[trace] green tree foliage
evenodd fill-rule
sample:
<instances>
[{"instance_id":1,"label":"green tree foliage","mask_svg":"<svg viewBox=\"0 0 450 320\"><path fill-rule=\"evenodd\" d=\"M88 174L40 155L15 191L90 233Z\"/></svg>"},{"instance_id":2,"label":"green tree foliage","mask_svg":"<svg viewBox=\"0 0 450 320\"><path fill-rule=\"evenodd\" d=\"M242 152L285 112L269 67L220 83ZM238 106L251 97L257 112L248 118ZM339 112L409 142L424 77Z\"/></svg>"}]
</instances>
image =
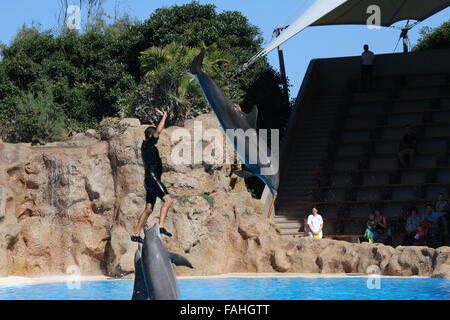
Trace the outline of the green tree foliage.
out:
<instances>
[{"instance_id":1,"label":"green tree foliage","mask_svg":"<svg viewBox=\"0 0 450 320\"><path fill-rule=\"evenodd\" d=\"M93 29L81 34L74 32L69 32L56 36L50 32L41 32L36 28L22 28L11 45L2 49L3 60L0 64L0 121L6 122L14 119L14 112L10 111L17 97L27 93L35 94L49 92L54 97L53 101L56 106L64 112L68 129L82 130L88 127L95 127L102 117L116 115L118 111L118 101L125 93L136 89L137 85L135 78L128 70L128 66L117 53L117 47L124 46L122 36L124 30L133 23L127 20L98 29Z\"/></svg>"},{"instance_id":2,"label":"green tree foliage","mask_svg":"<svg viewBox=\"0 0 450 320\"><path fill-rule=\"evenodd\" d=\"M421 36L413 50L418 51L434 49L439 49L450 48L450 21L447 21L440 26L434 29L427 27L422 28L420 32Z\"/></svg>"},{"instance_id":3,"label":"green tree foliage","mask_svg":"<svg viewBox=\"0 0 450 320\"><path fill-rule=\"evenodd\" d=\"M227 51L242 52L247 52L247 57L240 58L245 60L254 54L260 47L262 40L259 29L255 26L249 24L248 19L239 12L235 11L228 11L217 14L215 5L201 5L195 1L186 5L167 7L158 9L140 27L144 43L152 43L156 46L164 46L174 42L182 44L191 47L196 46L203 42L207 45L214 43L218 43L219 47ZM241 54L235 56L241 56Z\"/></svg>"},{"instance_id":4,"label":"green tree foliage","mask_svg":"<svg viewBox=\"0 0 450 320\"><path fill-rule=\"evenodd\" d=\"M24 142L43 143L60 138L65 128L65 117L63 112L54 104L53 97L50 93L39 93L36 97L31 93L24 93L15 100L15 116L13 122L6 124L7 132L9 139L14 142Z\"/></svg>"},{"instance_id":5,"label":"green tree foliage","mask_svg":"<svg viewBox=\"0 0 450 320\"><path fill-rule=\"evenodd\" d=\"M149 118L155 113L151 110L156 106L166 109L169 114L169 123L179 123L186 119L194 117L202 113L209 112L210 108L206 101L195 77L189 73L189 68L192 61L199 53L201 49L180 45L174 42L162 48L156 47L151 47L142 52L142 69L145 73L139 87L137 108L135 112L140 118L151 122L156 119ZM232 58L223 51L218 48L215 43L206 48L206 55L204 61L204 71L217 81L227 95L234 101L241 102L242 94L237 80L223 76L231 73L229 66Z\"/></svg>"},{"instance_id":6,"label":"green tree foliage","mask_svg":"<svg viewBox=\"0 0 450 320\"><path fill-rule=\"evenodd\" d=\"M158 9L141 25L137 27L142 35L141 40L136 43L135 52L140 52L148 48L148 44L159 47L163 47L174 42L190 47L198 47L202 41L208 46L215 44L232 57L231 68L235 71L225 76L232 78L238 69L260 50L263 41L259 28L250 24L247 18L237 11L228 11L217 13L215 5L202 5L195 1L189 4ZM265 128L280 128L282 116L286 117L290 108L286 98L283 97L281 87L281 77L270 66L264 57L238 77L240 87L245 93L243 107L244 111L250 110L256 104L260 112L259 126Z\"/></svg>"},{"instance_id":7,"label":"green tree foliage","mask_svg":"<svg viewBox=\"0 0 450 320\"><path fill-rule=\"evenodd\" d=\"M243 101L244 112L256 104L260 111L260 126L268 128L279 128L279 111L289 107L282 102L279 75L270 67L264 58L237 78L233 78L238 68L261 48L262 39L258 28L250 24L241 13L234 11L217 13L214 5L203 5L194 2L184 5L158 9L144 22L135 21L126 16L109 24L98 20L81 33L70 31L59 34L49 31L41 31L36 25L21 28L11 45L0 47L2 58L0 62L0 123L17 123L16 103L28 93L36 97L47 95L52 96L52 106L63 113L67 130L80 130L97 125L104 117L120 115L134 116L144 97L141 93L155 93L156 83L163 83L161 74L165 71L180 75L158 100L163 97L170 106L178 116L190 116L205 109L204 100L199 102L194 81L186 76L186 60L195 50L185 57L182 64L169 59L151 70L143 64L148 56L140 54L153 46L162 49L174 43L181 47L198 49L202 42L208 47L216 46L216 52L228 56L227 63L216 63L220 71L214 77L233 102ZM193 108L194 103L198 103L197 109ZM177 59L182 58L180 53Z\"/></svg>"}]
</instances>

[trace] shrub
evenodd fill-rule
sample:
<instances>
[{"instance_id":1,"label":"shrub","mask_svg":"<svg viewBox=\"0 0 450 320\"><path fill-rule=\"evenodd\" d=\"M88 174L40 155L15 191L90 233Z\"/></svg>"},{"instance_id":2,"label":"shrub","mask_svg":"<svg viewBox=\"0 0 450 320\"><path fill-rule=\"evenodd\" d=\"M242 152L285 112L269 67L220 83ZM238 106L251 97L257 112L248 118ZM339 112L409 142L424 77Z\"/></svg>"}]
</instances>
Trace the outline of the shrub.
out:
<instances>
[{"instance_id":1,"label":"shrub","mask_svg":"<svg viewBox=\"0 0 450 320\"><path fill-rule=\"evenodd\" d=\"M15 114L11 117L7 134L12 142L22 142L43 143L59 139L66 128L65 123L66 118L63 112L55 106L52 95L48 93L38 93L36 96L31 93L25 93L17 98L15 106Z\"/></svg>"}]
</instances>

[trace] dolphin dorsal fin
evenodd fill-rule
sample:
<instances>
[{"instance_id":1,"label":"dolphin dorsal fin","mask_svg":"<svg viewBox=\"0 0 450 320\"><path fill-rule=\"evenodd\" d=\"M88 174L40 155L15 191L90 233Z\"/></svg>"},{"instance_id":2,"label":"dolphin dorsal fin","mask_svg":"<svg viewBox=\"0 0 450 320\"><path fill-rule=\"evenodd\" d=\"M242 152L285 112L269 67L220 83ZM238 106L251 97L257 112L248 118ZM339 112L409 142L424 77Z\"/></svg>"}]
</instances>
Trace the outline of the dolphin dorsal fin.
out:
<instances>
[{"instance_id":1,"label":"dolphin dorsal fin","mask_svg":"<svg viewBox=\"0 0 450 320\"><path fill-rule=\"evenodd\" d=\"M256 105L254 105L250 112L244 114L246 119L250 125L252 127L250 128L256 129L257 125L258 111L258 109Z\"/></svg>"},{"instance_id":2,"label":"dolphin dorsal fin","mask_svg":"<svg viewBox=\"0 0 450 320\"><path fill-rule=\"evenodd\" d=\"M184 266L188 267L192 269L193 267L191 263L184 257L175 253L169 253L170 258L171 262L177 266Z\"/></svg>"}]
</instances>

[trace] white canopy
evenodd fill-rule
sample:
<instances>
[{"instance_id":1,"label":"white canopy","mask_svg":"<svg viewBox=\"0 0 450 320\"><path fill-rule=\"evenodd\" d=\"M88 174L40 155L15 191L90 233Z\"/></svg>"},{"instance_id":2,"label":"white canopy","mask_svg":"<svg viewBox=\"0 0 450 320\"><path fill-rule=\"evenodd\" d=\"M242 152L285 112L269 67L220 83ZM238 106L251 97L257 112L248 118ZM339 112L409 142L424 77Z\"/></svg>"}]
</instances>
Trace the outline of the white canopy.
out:
<instances>
[{"instance_id":1,"label":"white canopy","mask_svg":"<svg viewBox=\"0 0 450 320\"><path fill-rule=\"evenodd\" d=\"M399 21L408 19L421 21L450 6L450 0L316 0L305 12L265 48L247 62L244 69L298 33L310 26L333 25L354 24L363 25L367 24L367 20L373 13L367 9L376 4L380 9L380 19L379 24L382 26L390 26L394 23Z\"/></svg>"}]
</instances>

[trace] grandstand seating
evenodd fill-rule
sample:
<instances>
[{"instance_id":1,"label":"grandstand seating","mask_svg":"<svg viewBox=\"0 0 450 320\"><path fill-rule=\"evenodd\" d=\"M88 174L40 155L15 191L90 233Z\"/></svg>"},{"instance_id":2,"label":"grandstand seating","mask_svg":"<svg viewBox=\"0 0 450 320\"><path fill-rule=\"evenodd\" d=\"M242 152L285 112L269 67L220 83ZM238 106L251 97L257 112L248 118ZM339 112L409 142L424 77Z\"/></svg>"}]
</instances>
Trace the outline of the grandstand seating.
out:
<instances>
[{"instance_id":1,"label":"grandstand seating","mask_svg":"<svg viewBox=\"0 0 450 320\"><path fill-rule=\"evenodd\" d=\"M435 202L440 191L450 195L450 70L441 69L428 72L413 73L393 68L378 73L374 88L366 91L359 89L359 80L354 70L351 77L341 79L345 84L340 91L327 92L310 84L321 80L311 66L296 103L296 109L288 129L289 134L284 151L285 160L281 174L279 191L272 217L279 227L282 234L288 236L303 235L305 220L314 204L318 205L324 220L324 234L341 239L352 239L363 233L368 214L375 208L381 208L390 223L393 233L402 233L407 210L413 205L422 210L427 202ZM411 125L418 137L418 144L415 163L413 168L400 168L397 153L407 123ZM384 55L383 60L399 59L398 55ZM335 59L326 59L329 66L340 61ZM326 73L326 67L315 71L322 76ZM421 60L420 54L416 54L413 59ZM358 58L352 56L354 67Z\"/></svg>"}]
</instances>

